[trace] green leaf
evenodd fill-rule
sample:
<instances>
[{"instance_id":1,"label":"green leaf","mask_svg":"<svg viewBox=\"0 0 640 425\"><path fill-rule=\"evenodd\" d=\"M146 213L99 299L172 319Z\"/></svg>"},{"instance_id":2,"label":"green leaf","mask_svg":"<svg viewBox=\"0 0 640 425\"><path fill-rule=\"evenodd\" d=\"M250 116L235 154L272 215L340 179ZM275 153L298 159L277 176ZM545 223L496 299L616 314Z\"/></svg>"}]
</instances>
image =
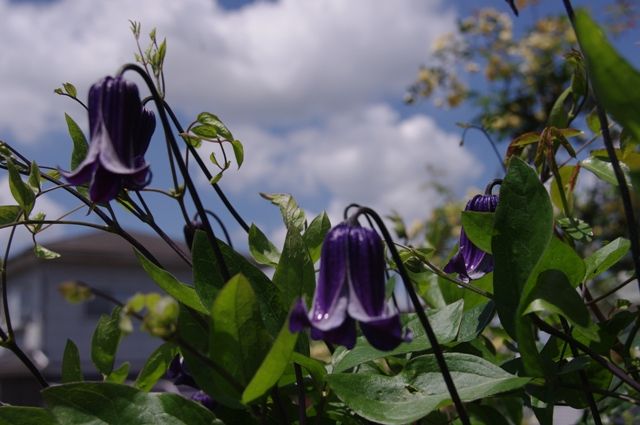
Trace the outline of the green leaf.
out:
<instances>
[{"instance_id":1,"label":"green leaf","mask_svg":"<svg viewBox=\"0 0 640 425\"><path fill-rule=\"evenodd\" d=\"M564 217L557 220L559 227L565 232L573 239L578 241L583 239L587 242L591 241L593 237L593 231L590 225L582 220L575 218Z\"/></svg>"},{"instance_id":2,"label":"green leaf","mask_svg":"<svg viewBox=\"0 0 640 425\"><path fill-rule=\"evenodd\" d=\"M45 388L42 392L43 398L53 414L60 423L66 425L121 425L125 424L148 425L161 424L182 425L222 425L209 410L200 405L177 394L165 393L146 393L129 386L112 383L72 383Z\"/></svg>"},{"instance_id":3,"label":"green leaf","mask_svg":"<svg viewBox=\"0 0 640 425\"><path fill-rule=\"evenodd\" d=\"M303 231L305 220L305 214L303 210L299 208L297 203L291 194L280 194L276 193L272 194L260 193L260 196L269 201L273 204L279 207L285 224L287 227L292 226L296 227L301 232Z\"/></svg>"},{"instance_id":4,"label":"green leaf","mask_svg":"<svg viewBox=\"0 0 640 425\"><path fill-rule=\"evenodd\" d=\"M198 125L191 128L191 132L200 137L209 139L213 139L217 137L218 133L217 128L211 125Z\"/></svg>"},{"instance_id":5,"label":"green leaf","mask_svg":"<svg viewBox=\"0 0 640 425\"><path fill-rule=\"evenodd\" d=\"M601 28L593 21L585 10L577 10L576 15L576 29L577 37L585 58L586 66L594 93L607 112L628 131L633 135L636 141L640 141L640 92L634 88L640 87L640 73L632 67L628 61L618 54L609 42Z\"/></svg>"},{"instance_id":6,"label":"green leaf","mask_svg":"<svg viewBox=\"0 0 640 425\"><path fill-rule=\"evenodd\" d=\"M83 132L74 120L69 115L65 113L65 118L69 134L73 143L73 147L70 166L72 170L76 169L85 158L88 150L88 144Z\"/></svg>"},{"instance_id":7,"label":"green leaf","mask_svg":"<svg viewBox=\"0 0 640 425\"><path fill-rule=\"evenodd\" d=\"M160 268L150 261L141 253L138 250L134 250L138 260L149 277L161 288L178 301L191 308L202 313L207 314L208 310L202 303L194 288L181 282L168 272Z\"/></svg>"},{"instance_id":8,"label":"green leaf","mask_svg":"<svg viewBox=\"0 0 640 425\"><path fill-rule=\"evenodd\" d=\"M28 179L28 184L36 194L40 191L40 181L41 179L39 167L35 161L32 161L30 167L30 171Z\"/></svg>"},{"instance_id":9,"label":"green leaf","mask_svg":"<svg viewBox=\"0 0 640 425\"><path fill-rule=\"evenodd\" d=\"M22 210L20 206L14 205L5 205L0 207L0 225L3 225L13 223L18 219Z\"/></svg>"},{"instance_id":10,"label":"green leaf","mask_svg":"<svg viewBox=\"0 0 640 425\"><path fill-rule=\"evenodd\" d=\"M392 351L384 351L378 350L369 345L364 338L358 338L356 345L350 351L340 347L336 349L333 357L334 373L343 372L360 364L383 357L430 349L431 345L419 320L415 318L406 325L413 334L412 342L402 344ZM427 310L427 316L439 343L444 344L454 341L459 329L463 314L463 304L461 300L442 308Z\"/></svg>"},{"instance_id":11,"label":"green leaf","mask_svg":"<svg viewBox=\"0 0 640 425\"><path fill-rule=\"evenodd\" d=\"M212 331L210 335L209 354L210 358L232 375L241 385L246 385L253 377L268 351L271 344L271 339L264 327L255 294L250 284L243 275L239 274L231 279L220 292L213 305L211 313L212 323Z\"/></svg>"},{"instance_id":12,"label":"green leaf","mask_svg":"<svg viewBox=\"0 0 640 425\"><path fill-rule=\"evenodd\" d=\"M504 328L514 338L516 334L515 329L516 320L520 320L517 313L518 303L525 291L525 287L530 275L550 241L553 227L553 212L547 192L534 171L520 159L513 157L507 174L501 186L500 199L495 215L494 235L492 239L494 262L494 299L499 317Z\"/></svg>"},{"instance_id":13,"label":"green leaf","mask_svg":"<svg viewBox=\"0 0 640 425\"><path fill-rule=\"evenodd\" d=\"M67 340L63 356L61 379L62 383L66 383L80 381L84 380L80 364L79 350L73 341L69 339Z\"/></svg>"},{"instance_id":14,"label":"green leaf","mask_svg":"<svg viewBox=\"0 0 640 425\"><path fill-rule=\"evenodd\" d=\"M121 331L119 325L121 307L116 307L110 316L102 315L99 320L92 337L91 348L91 357L94 364L100 373L106 376L112 372L116 353L121 337Z\"/></svg>"},{"instance_id":15,"label":"green leaf","mask_svg":"<svg viewBox=\"0 0 640 425\"><path fill-rule=\"evenodd\" d=\"M568 97L568 96L572 94L572 88L570 87L565 89L556 100L550 112L548 120L548 126L552 126L558 128L565 128L568 123L568 113L564 106Z\"/></svg>"},{"instance_id":16,"label":"green leaf","mask_svg":"<svg viewBox=\"0 0 640 425\"><path fill-rule=\"evenodd\" d=\"M261 397L272 387L276 384L284 372L289 363L296 344L298 334L292 334L289 330L289 324L287 320L283 326L279 334L259 368L245 389L242 395L242 402L247 404Z\"/></svg>"},{"instance_id":17,"label":"green leaf","mask_svg":"<svg viewBox=\"0 0 640 425\"><path fill-rule=\"evenodd\" d=\"M319 260L322 246L325 237L331 227L331 224L326 212L323 212L315 217L303 234L303 239L308 250L311 260L314 264Z\"/></svg>"},{"instance_id":18,"label":"green leaf","mask_svg":"<svg viewBox=\"0 0 640 425\"><path fill-rule=\"evenodd\" d=\"M16 166L10 158L6 158L6 163L9 176L9 184L11 193L13 197L23 210L27 217L32 210L35 202L35 195L28 185L24 183Z\"/></svg>"},{"instance_id":19,"label":"green leaf","mask_svg":"<svg viewBox=\"0 0 640 425\"><path fill-rule=\"evenodd\" d=\"M508 171L500 190L500 199L495 215L494 235L492 241L494 264L493 281L494 299L500 320L506 332L517 341L526 371L535 376L543 374L543 367L537 351L535 337L528 317L522 315L523 308L522 301L531 290L535 282L530 283L529 278L543 255L551 239L553 226L553 212L549 196L545 188L540 182L534 170L517 157L512 157Z\"/></svg>"},{"instance_id":20,"label":"green leaf","mask_svg":"<svg viewBox=\"0 0 640 425\"><path fill-rule=\"evenodd\" d=\"M231 143L233 148L234 154L238 168L238 170L241 166L244 160L244 149L242 143L238 140L232 140Z\"/></svg>"},{"instance_id":21,"label":"green leaf","mask_svg":"<svg viewBox=\"0 0 640 425\"><path fill-rule=\"evenodd\" d=\"M198 115L197 120L200 123L204 125L208 125L216 128L217 133L225 139L229 141L234 140L233 136L229 130L216 115L207 112L203 112Z\"/></svg>"},{"instance_id":22,"label":"green leaf","mask_svg":"<svg viewBox=\"0 0 640 425\"><path fill-rule=\"evenodd\" d=\"M463 211L461 217L462 225L466 235L473 244L484 252L491 253L491 241L495 217L495 213L471 211Z\"/></svg>"},{"instance_id":23,"label":"green leaf","mask_svg":"<svg viewBox=\"0 0 640 425\"><path fill-rule=\"evenodd\" d=\"M75 98L76 96L77 98L77 90L75 86L71 83L67 82L68 83L63 83L62 85L66 93L70 96Z\"/></svg>"},{"instance_id":24,"label":"green leaf","mask_svg":"<svg viewBox=\"0 0 640 425\"><path fill-rule=\"evenodd\" d=\"M528 297L523 314L527 314L535 312L549 312L558 314L563 316L576 325L583 328L587 328L590 323L590 316L584 303L579 295L569 282L566 276L561 272L557 270L546 270L539 275L537 284Z\"/></svg>"},{"instance_id":25,"label":"green leaf","mask_svg":"<svg viewBox=\"0 0 640 425\"><path fill-rule=\"evenodd\" d=\"M57 421L51 413L45 409L32 407L12 406L4 406L0 408L0 425L64 425Z\"/></svg>"},{"instance_id":26,"label":"green leaf","mask_svg":"<svg viewBox=\"0 0 640 425\"><path fill-rule=\"evenodd\" d=\"M394 376L389 376L366 373L349 374L343 373L328 375L325 379L341 400L359 415L371 421L384 424L404 424L416 421L437 409L451 404L451 399L443 380L434 355L425 355L410 360L402 371ZM520 388L528 382L529 378L517 377L482 359L468 354L456 353L446 353L445 358L462 401L467 402L482 399L500 393Z\"/></svg>"},{"instance_id":27,"label":"green leaf","mask_svg":"<svg viewBox=\"0 0 640 425\"><path fill-rule=\"evenodd\" d=\"M603 160L595 156L591 156L579 162L581 166L594 174L602 180L615 186L619 185L618 184L611 162ZM632 187L631 178L629 175L629 168L623 163L619 163L624 174L626 183L630 187Z\"/></svg>"},{"instance_id":28,"label":"green leaf","mask_svg":"<svg viewBox=\"0 0 640 425\"><path fill-rule=\"evenodd\" d=\"M222 253L223 258L231 276L242 273L250 282L260 305L260 309L265 326L274 338L278 334L289 310L282 307L278 288L264 274L261 270L251 263L243 256L237 253L222 241L216 240ZM220 289L224 286L225 282L221 275L216 257L206 235L203 231L197 230L195 233L192 253L193 257L194 283L197 292L204 305L212 305Z\"/></svg>"},{"instance_id":29,"label":"green leaf","mask_svg":"<svg viewBox=\"0 0 640 425\"><path fill-rule=\"evenodd\" d=\"M240 409L244 406L239 402L240 394L238 389L228 382L229 381L216 372L209 362L202 360L209 358L209 327L207 322L199 317L190 313L185 309L181 309L178 322L178 330L181 340L189 342L191 349L181 350L187 367L191 373L199 388L211 396L218 402L226 406L236 409Z\"/></svg>"},{"instance_id":30,"label":"green leaf","mask_svg":"<svg viewBox=\"0 0 640 425\"><path fill-rule=\"evenodd\" d=\"M291 356L291 360L299 365L306 370L315 382L317 386L324 386L324 378L327 374L324 364L318 360L305 356L302 354L294 351Z\"/></svg>"},{"instance_id":31,"label":"green leaf","mask_svg":"<svg viewBox=\"0 0 640 425\"><path fill-rule=\"evenodd\" d=\"M464 312L459 328L459 332L455 340L457 342L468 342L473 340L479 336L485 328L489 325L495 314L495 303L490 300L480 304L479 304Z\"/></svg>"},{"instance_id":32,"label":"green leaf","mask_svg":"<svg viewBox=\"0 0 640 425\"><path fill-rule=\"evenodd\" d=\"M169 367L174 357L177 355L178 351L177 347L171 343L165 343L160 346L150 355L142 369L139 373L133 386L148 393L158 381L165 373Z\"/></svg>"},{"instance_id":33,"label":"green leaf","mask_svg":"<svg viewBox=\"0 0 640 425\"><path fill-rule=\"evenodd\" d=\"M289 309L295 300L299 297L305 295L312 295L315 289L315 271L302 237L296 227L289 227L280 259L273 277L273 282L280 291L281 299L281 304L285 309Z\"/></svg>"},{"instance_id":34,"label":"green leaf","mask_svg":"<svg viewBox=\"0 0 640 425\"><path fill-rule=\"evenodd\" d=\"M120 367L113 371L106 377L106 381L120 384L124 383L128 376L130 368L130 362L124 362Z\"/></svg>"},{"instance_id":35,"label":"green leaf","mask_svg":"<svg viewBox=\"0 0 640 425\"><path fill-rule=\"evenodd\" d=\"M223 176L224 172L222 171L220 171L210 179L209 183L212 185L214 185L218 183L221 179Z\"/></svg>"},{"instance_id":36,"label":"green leaf","mask_svg":"<svg viewBox=\"0 0 640 425\"><path fill-rule=\"evenodd\" d=\"M34 248L34 252L37 257L43 259L49 260L58 258L62 255L49 249L39 244L35 244Z\"/></svg>"},{"instance_id":37,"label":"green leaf","mask_svg":"<svg viewBox=\"0 0 640 425\"><path fill-rule=\"evenodd\" d=\"M257 263L274 267L277 267L281 255L277 248L273 245L259 228L252 223L248 234L249 250L252 256Z\"/></svg>"},{"instance_id":38,"label":"green leaf","mask_svg":"<svg viewBox=\"0 0 640 425\"><path fill-rule=\"evenodd\" d=\"M585 281L591 279L609 269L626 255L630 248L630 241L624 238L620 237L599 249L584 260L586 267L584 278Z\"/></svg>"}]
</instances>

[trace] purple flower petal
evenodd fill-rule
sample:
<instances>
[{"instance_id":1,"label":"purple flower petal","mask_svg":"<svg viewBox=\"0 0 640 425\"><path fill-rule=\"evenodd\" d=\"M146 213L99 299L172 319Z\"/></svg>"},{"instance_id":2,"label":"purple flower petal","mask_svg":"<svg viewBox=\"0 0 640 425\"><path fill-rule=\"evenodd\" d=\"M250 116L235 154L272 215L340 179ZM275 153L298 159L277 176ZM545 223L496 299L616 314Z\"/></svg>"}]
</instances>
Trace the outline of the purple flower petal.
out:
<instances>
[{"instance_id":1,"label":"purple flower petal","mask_svg":"<svg viewBox=\"0 0 640 425\"><path fill-rule=\"evenodd\" d=\"M450 273L457 272L460 279L467 282L472 279L476 279L493 270L493 260L491 255L483 251L474 245L468 238L463 230L461 230L459 245L459 250L450 260L444 268L445 273ZM466 205L465 211L492 212L497 208L498 200L498 195L476 195Z\"/></svg>"},{"instance_id":2,"label":"purple flower petal","mask_svg":"<svg viewBox=\"0 0 640 425\"><path fill-rule=\"evenodd\" d=\"M383 312L385 307L385 295L384 252L382 240L373 229L356 226L351 228L349 236L349 246L348 259L350 279L349 284L350 299L348 308L350 316L357 320L361 321L380 316Z\"/></svg>"},{"instance_id":3,"label":"purple flower petal","mask_svg":"<svg viewBox=\"0 0 640 425\"><path fill-rule=\"evenodd\" d=\"M89 194L92 201L99 203L107 202L115 198L121 189L141 189L149 183L150 179L149 165L143 160L155 127L155 118L153 113L142 107L136 85L121 78L106 77L91 87L88 102L90 133L90 144L87 156L77 168L71 172L62 172L63 176L72 184L77 185L89 183L90 187Z\"/></svg>"},{"instance_id":4,"label":"purple flower petal","mask_svg":"<svg viewBox=\"0 0 640 425\"><path fill-rule=\"evenodd\" d=\"M345 319L339 327L324 331L314 327L311 328L311 337L315 340L323 340L328 343L339 345L342 345L349 349L354 347L356 340L356 329L355 322L351 317L346 317Z\"/></svg>"},{"instance_id":5,"label":"purple flower petal","mask_svg":"<svg viewBox=\"0 0 640 425\"><path fill-rule=\"evenodd\" d=\"M338 327L346 320L349 300L349 290L347 282L348 276L348 244L350 227L345 224L340 224L332 229L325 238L321 254L321 262L317 285L311 310L310 319L312 326L324 332Z\"/></svg>"},{"instance_id":6,"label":"purple flower petal","mask_svg":"<svg viewBox=\"0 0 640 425\"><path fill-rule=\"evenodd\" d=\"M360 322L360 327L367 340L374 348L387 351L395 349L400 344L406 340L403 334L402 326L398 313L378 320L366 322Z\"/></svg>"}]
</instances>

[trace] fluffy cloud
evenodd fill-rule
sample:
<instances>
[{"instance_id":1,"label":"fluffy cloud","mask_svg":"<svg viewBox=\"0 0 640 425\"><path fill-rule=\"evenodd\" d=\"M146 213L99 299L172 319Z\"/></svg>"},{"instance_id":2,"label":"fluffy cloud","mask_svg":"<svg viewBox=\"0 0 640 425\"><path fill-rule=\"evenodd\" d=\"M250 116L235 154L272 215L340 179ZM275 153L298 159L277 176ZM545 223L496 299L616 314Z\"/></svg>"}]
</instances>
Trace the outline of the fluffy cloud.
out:
<instances>
[{"instance_id":1,"label":"fluffy cloud","mask_svg":"<svg viewBox=\"0 0 640 425\"><path fill-rule=\"evenodd\" d=\"M82 0L60 0L44 3L18 3L0 0L0 14L3 18L0 34L4 46L0 61L0 134L9 130L19 141L33 142L52 128L52 123L61 126L60 111L68 107L68 101L53 95L51 90L65 81L74 82L82 92L102 75L114 73L118 66L132 58L134 43L128 29L128 19L142 21L144 31L156 25L159 34L168 38L169 46L166 68L170 84L168 97L187 113L210 109L235 123L248 122L274 127L315 120L327 113L380 100L387 95L399 96L435 37L453 26L454 15L440 6L439 1L405 0L390 2L379 0L283 0L276 2L259 1L234 11L224 10L211 0L138 0L134 2L123 0L89 2Z\"/></svg>"},{"instance_id":2,"label":"fluffy cloud","mask_svg":"<svg viewBox=\"0 0 640 425\"><path fill-rule=\"evenodd\" d=\"M352 202L369 205L385 213L396 210L409 219L424 218L441 199L437 190L427 183L434 178L454 190L462 190L470 180L481 175L484 170L470 154L458 146L459 136L443 132L429 116L421 115L403 118L387 104L375 104L360 110L343 113L329 118L320 125L310 126L277 135L252 127L241 127L236 131L245 143L245 163L239 172L230 172L225 175L224 186L235 192L280 191L291 192L300 200L310 199L308 194L327 193L331 202L326 207L334 219L339 219L345 206Z\"/></svg>"}]
</instances>

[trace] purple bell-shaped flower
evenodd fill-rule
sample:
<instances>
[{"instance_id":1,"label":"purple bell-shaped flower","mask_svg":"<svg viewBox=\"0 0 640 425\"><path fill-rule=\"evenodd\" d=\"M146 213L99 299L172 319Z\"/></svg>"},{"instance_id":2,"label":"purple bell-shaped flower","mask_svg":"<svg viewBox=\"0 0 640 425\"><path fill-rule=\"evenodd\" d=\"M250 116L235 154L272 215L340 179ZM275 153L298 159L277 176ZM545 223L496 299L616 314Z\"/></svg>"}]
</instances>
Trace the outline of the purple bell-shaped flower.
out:
<instances>
[{"instance_id":1,"label":"purple bell-shaped flower","mask_svg":"<svg viewBox=\"0 0 640 425\"><path fill-rule=\"evenodd\" d=\"M407 339L403 331L398 312L391 303L387 302L385 295L385 264L383 242L373 229L362 227L356 222L346 221L332 228L325 238L322 249L319 276L310 313L303 300L299 299L294 306L290 318L290 330L295 333L306 327L311 327L311 338L352 348L356 340L356 328L355 321L359 322L362 332L372 346L381 350L391 350Z\"/></svg>"},{"instance_id":2,"label":"purple bell-shaped flower","mask_svg":"<svg viewBox=\"0 0 640 425\"><path fill-rule=\"evenodd\" d=\"M68 182L74 185L89 184L89 198L96 203L105 203L115 198L121 189L137 190L146 186L150 181L151 174L148 165L143 158L148 147L155 128L155 115L142 106L137 87L134 83L125 80L121 77L106 77L91 87L88 98L88 107L90 131L90 145L85 159L71 172L63 172L62 174Z\"/></svg>"},{"instance_id":3,"label":"purple bell-shaped flower","mask_svg":"<svg viewBox=\"0 0 640 425\"><path fill-rule=\"evenodd\" d=\"M459 278L466 282L473 279L477 279L490 272L493 271L493 259L491 255L483 251L474 245L468 238L463 230L461 230L458 252L452 257L443 270L447 273L458 273ZM491 212L495 212L498 202L498 196L489 194L479 195L473 197L466 205L465 211Z\"/></svg>"}]
</instances>

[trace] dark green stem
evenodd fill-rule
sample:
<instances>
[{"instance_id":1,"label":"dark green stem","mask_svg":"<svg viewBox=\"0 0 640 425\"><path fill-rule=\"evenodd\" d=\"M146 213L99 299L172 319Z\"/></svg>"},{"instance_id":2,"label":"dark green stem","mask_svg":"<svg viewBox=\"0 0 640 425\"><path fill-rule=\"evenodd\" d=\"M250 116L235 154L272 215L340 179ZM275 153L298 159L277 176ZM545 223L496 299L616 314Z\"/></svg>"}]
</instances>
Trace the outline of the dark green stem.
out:
<instances>
[{"instance_id":1,"label":"dark green stem","mask_svg":"<svg viewBox=\"0 0 640 425\"><path fill-rule=\"evenodd\" d=\"M225 261L212 228L211 224L205 212L205 209L184 161L168 120L164 101L158 92L153 82L147 73L139 66L135 64L127 64L120 69L119 76L129 70L136 72L142 77L151 93L159 113L166 138L171 147L173 154L196 209L201 217L208 240L211 245L220 268L220 271L224 280L228 281L231 277Z\"/></svg>"}]
</instances>

